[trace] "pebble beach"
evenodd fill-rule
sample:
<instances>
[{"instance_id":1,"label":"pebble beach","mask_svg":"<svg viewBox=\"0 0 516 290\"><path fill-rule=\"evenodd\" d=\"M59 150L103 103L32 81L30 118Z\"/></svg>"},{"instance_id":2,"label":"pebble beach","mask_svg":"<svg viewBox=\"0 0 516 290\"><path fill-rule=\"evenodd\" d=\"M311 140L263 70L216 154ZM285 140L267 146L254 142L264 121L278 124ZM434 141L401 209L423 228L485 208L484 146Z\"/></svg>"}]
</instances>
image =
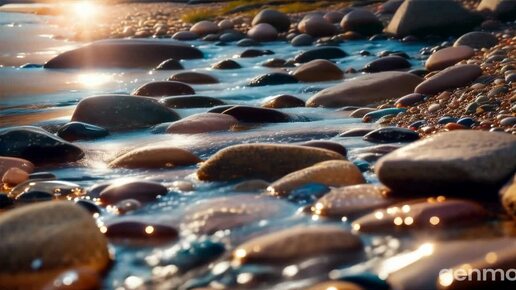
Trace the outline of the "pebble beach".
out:
<instances>
[{"instance_id":1,"label":"pebble beach","mask_svg":"<svg viewBox=\"0 0 516 290\"><path fill-rule=\"evenodd\" d=\"M513 289L516 281L516 0L242 1L112 2L79 0L25 4L9 3L0 6L0 290L180 289L185 290L246 289L300 290L410 290Z\"/></svg>"}]
</instances>

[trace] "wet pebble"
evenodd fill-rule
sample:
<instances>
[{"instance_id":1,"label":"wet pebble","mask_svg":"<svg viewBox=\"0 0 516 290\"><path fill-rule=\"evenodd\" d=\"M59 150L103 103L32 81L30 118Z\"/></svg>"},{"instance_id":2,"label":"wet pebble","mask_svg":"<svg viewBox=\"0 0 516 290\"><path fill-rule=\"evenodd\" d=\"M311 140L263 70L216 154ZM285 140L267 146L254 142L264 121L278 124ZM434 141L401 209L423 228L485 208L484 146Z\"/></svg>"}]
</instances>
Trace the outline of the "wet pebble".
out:
<instances>
[{"instance_id":1,"label":"wet pebble","mask_svg":"<svg viewBox=\"0 0 516 290\"><path fill-rule=\"evenodd\" d=\"M104 234L112 241L118 242L131 241L154 244L155 243L165 243L173 241L177 239L178 233L176 229L170 226L163 224L133 220L125 220L121 221L116 221L106 225L105 227Z\"/></svg>"},{"instance_id":2,"label":"wet pebble","mask_svg":"<svg viewBox=\"0 0 516 290\"><path fill-rule=\"evenodd\" d=\"M154 82L150 82L143 85L136 89L132 94L138 96L159 97L165 96L186 95L190 95L195 94L195 90L188 85L184 83L175 81L156 81Z\"/></svg>"},{"instance_id":3,"label":"wet pebble","mask_svg":"<svg viewBox=\"0 0 516 290\"><path fill-rule=\"evenodd\" d=\"M358 128L356 129L351 129L344 132L339 135L339 137L361 137L371 132L374 129L364 129Z\"/></svg>"},{"instance_id":4,"label":"wet pebble","mask_svg":"<svg viewBox=\"0 0 516 290\"><path fill-rule=\"evenodd\" d=\"M304 185L312 183L322 184L328 186L344 186L365 183L365 180L360 171L352 162L341 160L329 160L314 165L291 173L272 183L267 189L269 194L279 196L285 196L291 193L295 189Z\"/></svg>"},{"instance_id":5,"label":"wet pebble","mask_svg":"<svg viewBox=\"0 0 516 290\"><path fill-rule=\"evenodd\" d=\"M115 182L103 189L100 193L100 199L103 204L115 204L121 201L128 199L134 199L142 203L146 203L148 202L155 201L157 197L165 195L168 193L168 189L162 185L158 183L149 181L128 181L126 182Z\"/></svg>"},{"instance_id":6,"label":"wet pebble","mask_svg":"<svg viewBox=\"0 0 516 290\"><path fill-rule=\"evenodd\" d=\"M305 146L318 148L330 150L340 154L345 157L347 156L347 148L342 145L336 142L330 141L320 140L313 140L311 141L305 142L300 144L300 145Z\"/></svg>"},{"instance_id":7,"label":"wet pebble","mask_svg":"<svg viewBox=\"0 0 516 290\"><path fill-rule=\"evenodd\" d=\"M387 57L382 57L366 64L363 70L370 73L377 72L406 69L411 67L411 65L405 58L398 56L385 56Z\"/></svg>"},{"instance_id":8,"label":"wet pebble","mask_svg":"<svg viewBox=\"0 0 516 290\"><path fill-rule=\"evenodd\" d=\"M42 290L87 290L100 289L102 284L101 280L101 275L91 268L86 266L73 269L68 269L59 274L55 279L42 288Z\"/></svg>"},{"instance_id":9,"label":"wet pebble","mask_svg":"<svg viewBox=\"0 0 516 290\"><path fill-rule=\"evenodd\" d=\"M323 149L302 146L274 144L243 144L228 147L217 152L204 163L201 166L197 172L199 179L204 180L228 180L240 178L261 178L266 180L277 179L282 177L287 174L326 160L344 160L343 156L335 152Z\"/></svg>"},{"instance_id":10,"label":"wet pebble","mask_svg":"<svg viewBox=\"0 0 516 290\"><path fill-rule=\"evenodd\" d=\"M382 118L388 116L395 116L404 113L408 110L404 108L387 108L385 109L375 110L364 115L362 119L365 122L373 122L377 121Z\"/></svg>"},{"instance_id":11,"label":"wet pebble","mask_svg":"<svg viewBox=\"0 0 516 290\"><path fill-rule=\"evenodd\" d=\"M462 46L449 47L439 50L431 55L427 60L424 66L430 71L441 70L447 67L454 65L462 60L471 58L474 54L474 50L470 47L461 45Z\"/></svg>"},{"instance_id":12,"label":"wet pebble","mask_svg":"<svg viewBox=\"0 0 516 290\"><path fill-rule=\"evenodd\" d=\"M452 89L464 86L468 84L473 81L482 74L482 70L479 66L471 64L459 64L447 68L443 70L431 77L427 79L420 84L415 88L415 92L421 94L432 95L443 91L448 89Z\"/></svg>"},{"instance_id":13,"label":"wet pebble","mask_svg":"<svg viewBox=\"0 0 516 290\"><path fill-rule=\"evenodd\" d=\"M167 59L158 65L155 69L156 70L180 70L184 69L183 65L181 64L179 60L173 59Z\"/></svg>"},{"instance_id":14,"label":"wet pebble","mask_svg":"<svg viewBox=\"0 0 516 290\"><path fill-rule=\"evenodd\" d=\"M85 194L85 189L79 185L75 183L65 181L53 180L29 180L19 184L13 188L9 191L10 196L15 197L23 193L30 192L42 192L47 193L52 196L58 198L64 198L68 197L72 198L81 196Z\"/></svg>"},{"instance_id":15,"label":"wet pebble","mask_svg":"<svg viewBox=\"0 0 516 290\"><path fill-rule=\"evenodd\" d=\"M262 107L267 108L285 108L304 107L306 103L302 100L294 96L284 94L282 95L273 96L267 99L266 100L262 105Z\"/></svg>"},{"instance_id":16,"label":"wet pebble","mask_svg":"<svg viewBox=\"0 0 516 290\"><path fill-rule=\"evenodd\" d=\"M109 135L109 131L101 127L85 123L79 122L70 122L60 127L56 135L70 142L81 140L89 140L101 138Z\"/></svg>"},{"instance_id":17,"label":"wet pebble","mask_svg":"<svg viewBox=\"0 0 516 290\"><path fill-rule=\"evenodd\" d=\"M348 54L339 48L335 47L318 47L320 48L315 48L301 53L297 55L294 59L295 62L300 63L305 63L313 60L320 59L326 59L326 60L342 58L348 55Z\"/></svg>"},{"instance_id":18,"label":"wet pebble","mask_svg":"<svg viewBox=\"0 0 516 290\"><path fill-rule=\"evenodd\" d=\"M239 183L234 186L234 190L238 192L252 192L265 191L265 189L269 186L269 182L259 179L253 179L251 180L243 181Z\"/></svg>"},{"instance_id":19,"label":"wet pebble","mask_svg":"<svg viewBox=\"0 0 516 290\"><path fill-rule=\"evenodd\" d=\"M16 167L13 167L9 169L3 174L1 181L5 184L11 185L11 186L19 184L25 181L29 178L29 174L25 171Z\"/></svg>"},{"instance_id":20,"label":"wet pebble","mask_svg":"<svg viewBox=\"0 0 516 290\"><path fill-rule=\"evenodd\" d=\"M298 47L301 46L309 46L313 44L314 38L308 34L300 34L293 38L291 42L292 46Z\"/></svg>"},{"instance_id":21,"label":"wet pebble","mask_svg":"<svg viewBox=\"0 0 516 290\"><path fill-rule=\"evenodd\" d=\"M167 133L180 134L189 134L204 133L218 131L226 131L230 129L238 124L238 120L234 117L230 115L217 113L211 113L201 113L192 115L175 122L169 125L166 130ZM223 111L225 111L233 106L223 107Z\"/></svg>"},{"instance_id":22,"label":"wet pebble","mask_svg":"<svg viewBox=\"0 0 516 290\"><path fill-rule=\"evenodd\" d=\"M193 108L205 108L217 106L226 104L224 102L216 98L204 96L200 96L194 95L190 96L189 95L185 96L179 96L165 97L159 101L170 108L178 109Z\"/></svg>"},{"instance_id":23,"label":"wet pebble","mask_svg":"<svg viewBox=\"0 0 516 290\"><path fill-rule=\"evenodd\" d=\"M34 163L33 165L30 161L20 158L10 157L0 156L0 176L3 176L6 172L12 168L17 168L22 170L28 173L31 173L34 169Z\"/></svg>"},{"instance_id":24,"label":"wet pebble","mask_svg":"<svg viewBox=\"0 0 516 290\"><path fill-rule=\"evenodd\" d=\"M322 59L318 59L303 64L299 66L293 71L292 75L297 79L302 82L317 82L334 80L338 80L343 78L344 73L338 66L331 62L327 60Z\"/></svg>"},{"instance_id":25,"label":"wet pebble","mask_svg":"<svg viewBox=\"0 0 516 290\"><path fill-rule=\"evenodd\" d=\"M234 106L222 112L222 114L231 116L241 122L258 123L272 123L287 122L291 121L290 116L284 113L277 110L272 109L255 107L237 105L239 106Z\"/></svg>"},{"instance_id":26,"label":"wet pebble","mask_svg":"<svg viewBox=\"0 0 516 290\"><path fill-rule=\"evenodd\" d=\"M261 23L256 25L247 32L248 37L256 41L263 42L267 42L276 40L278 36L278 32L276 28L273 26L269 24L265 23Z\"/></svg>"},{"instance_id":27,"label":"wet pebble","mask_svg":"<svg viewBox=\"0 0 516 290\"><path fill-rule=\"evenodd\" d=\"M185 83L190 84L212 84L219 83L218 79L208 74L197 72L179 72L169 77L169 81L173 81ZM194 94L194 92L191 93Z\"/></svg>"},{"instance_id":28,"label":"wet pebble","mask_svg":"<svg viewBox=\"0 0 516 290\"><path fill-rule=\"evenodd\" d=\"M290 84L300 82L294 76L284 73L280 73L276 72L274 73L270 73L259 76L254 78L249 82L248 86L253 87L263 86L276 85Z\"/></svg>"},{"instance_id":29,"label":"wet pebble","mask_svg":"<svg viewBox=\"0 0 516 290\"><path fill-rule=\"evenodd\" d=\"M454 44L454 46L459 46L463 45L471 47L476 49L489 48L494 46L498 43L498 39L493 34L486 32L477 31L473 31L465 34L458 38Z\"/></svg>"},{"instance_id":30,"label":"wet pebble","mask_svg":"<svg viewBox=\"0 0 516 290\"><path fill-rule=\"evenodd\" d=\"M238 69L242 67L239 63L233 60L229 59L224 59L226 60L222 60L212 65L212 68L217 69L223 69L221 70L230 69Z\"/></svg>"},{"instance_id":31,"label":"wet pebble","mask_svg":"<svg viewBox=\"0 0 516 290\"><path fill-rule=\"evenodd\" d=\"M399 98L395 103L395 105L398 107L410 107L425 100L428 97L424 95L416 93L412 93Z\"/></svg>"},{"instance_id":32,"label":"wet pebble","mask_svg":"<svg viewBox=\"0 0 516 290\"><path fill-rule=\"evenodd\" d=\"M197 156L186 150L180 148L167 146L154 146L150 145L134 149L118 157L109 163L109 167L114 168L173 168L179 166L193 165L201 161Z\"/></svg>"},{"instance_id":33,"label":"wet pebble","mask_svg":"<svg viewBox=\"0 0 516 290\"><path fill-rule=\"evenodd\" d=\"M412 130L403 128L393 127L386 127L384 128L376 129L365 135L363 138L366 141L378 143L385 143L406 142L411 142L419 139L419 134Z\"/></svg>"}]
</instances>

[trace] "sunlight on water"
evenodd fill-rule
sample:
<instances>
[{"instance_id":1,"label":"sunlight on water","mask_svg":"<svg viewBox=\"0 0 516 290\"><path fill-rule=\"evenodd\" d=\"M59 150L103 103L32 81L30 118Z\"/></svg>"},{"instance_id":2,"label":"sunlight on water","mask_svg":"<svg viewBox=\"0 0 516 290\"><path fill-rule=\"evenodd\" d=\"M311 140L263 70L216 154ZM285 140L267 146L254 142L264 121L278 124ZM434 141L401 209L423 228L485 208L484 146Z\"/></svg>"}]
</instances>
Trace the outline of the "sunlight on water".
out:
<instances>
[{"instance_id":1,"label":"sunlight on water","mask_svg":"<svg viewBox=\"0 0 516 290\"><path fill-rule=\"evenodd\" d=\"M77 77L76 81L80 84L87 88L92 88L100 86L109 82L113 79L113 75L112 74L100 73L87 73L85 74L79 74Z\"/></svg>"},{"instance_id":2,"label":"sunlight on water","mask_svg":"<svg viewBox=\"0 0 516 290\"><path fill-rule=\"evenodd\" d=\"M397 271L403 268L407 267L423 258L432 255L434 251L434 243L424 243L418 248L414 251L399 255L391 258L384 261L380 267L379 272L379 278L385 279L392 273Z\"/></svg>"}]
</instances>

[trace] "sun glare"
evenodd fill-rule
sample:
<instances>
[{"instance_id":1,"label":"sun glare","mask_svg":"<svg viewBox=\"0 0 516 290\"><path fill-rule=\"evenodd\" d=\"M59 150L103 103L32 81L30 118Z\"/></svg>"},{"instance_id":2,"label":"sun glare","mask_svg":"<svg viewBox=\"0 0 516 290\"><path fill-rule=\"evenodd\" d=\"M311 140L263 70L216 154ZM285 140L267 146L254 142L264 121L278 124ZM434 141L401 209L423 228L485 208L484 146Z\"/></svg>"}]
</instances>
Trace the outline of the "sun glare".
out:
<instances>
[{"instance_id":1,"label":"sun glare","mask_svg":"<svg viewBox=\"0 0 516 290\"><path fill-rule=\"evenodd\" d=\"M93 1L87 0L81 0L76 3L72 4L72 13L76 16L82 19L89 19L93 18L98 15L99 11L99 6L94 3Z\"/></svg>"}]
</instances>

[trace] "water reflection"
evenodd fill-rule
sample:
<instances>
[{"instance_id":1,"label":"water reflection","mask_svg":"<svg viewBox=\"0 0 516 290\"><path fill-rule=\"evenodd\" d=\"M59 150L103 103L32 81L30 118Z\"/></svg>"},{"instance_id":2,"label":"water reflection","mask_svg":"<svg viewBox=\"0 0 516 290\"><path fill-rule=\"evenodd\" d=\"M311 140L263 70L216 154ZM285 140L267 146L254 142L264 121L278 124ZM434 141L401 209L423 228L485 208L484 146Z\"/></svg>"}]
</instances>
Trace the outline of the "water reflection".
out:
<instances>
[{"instance_id":1,"label":"water reflection","mask_svg":"<svg viewBox=\"0 0 516 290\"><path fill-rule=\"evenodd\" d=\"M433 254L435 245L429 242L423 244L414 251L398 255L394 257L390 258L386 260L380 265L379 272L379 276L381 279L385 279L392 273L409 266L414 263L425 257L431 256Z\"/></svg>"}]
</instances>

